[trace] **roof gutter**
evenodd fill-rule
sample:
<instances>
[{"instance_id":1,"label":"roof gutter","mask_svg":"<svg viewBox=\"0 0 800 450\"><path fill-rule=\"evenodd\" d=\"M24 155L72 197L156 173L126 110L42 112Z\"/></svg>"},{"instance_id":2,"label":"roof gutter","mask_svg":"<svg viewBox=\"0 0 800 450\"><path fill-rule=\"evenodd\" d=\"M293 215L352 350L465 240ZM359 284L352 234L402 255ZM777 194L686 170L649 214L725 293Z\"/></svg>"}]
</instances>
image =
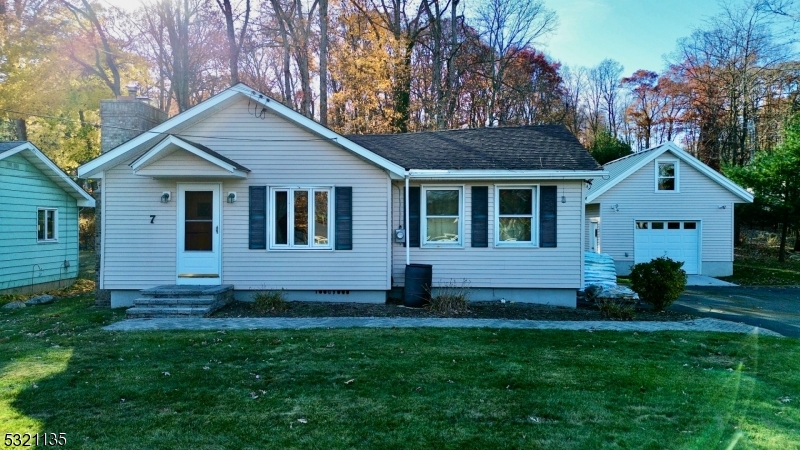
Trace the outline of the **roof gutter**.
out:
<instances>
[{"instance_id":1,"label":"roof gutter","mask_svg":"<svg viewBox=\"0 0 800 450\"><path fill-rule=\"evenodd\" d=\"M603 170L435 170L413 169L408 171L406 177L417 180L444 180L448 179L469 180L484 180L488 179L497 180L513 180L532 179L540 180L544 179L559 180L583 180L610 175L607 171Z\"/></svg>"}]
</instances>

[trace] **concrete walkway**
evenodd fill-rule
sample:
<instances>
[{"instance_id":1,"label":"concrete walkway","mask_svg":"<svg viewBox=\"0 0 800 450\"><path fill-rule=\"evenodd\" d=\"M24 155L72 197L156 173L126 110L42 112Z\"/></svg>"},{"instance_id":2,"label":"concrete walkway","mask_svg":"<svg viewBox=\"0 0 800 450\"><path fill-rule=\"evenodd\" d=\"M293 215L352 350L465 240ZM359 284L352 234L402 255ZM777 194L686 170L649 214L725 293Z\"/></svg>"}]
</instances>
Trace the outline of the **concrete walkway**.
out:
<instances>
[{"instance_id":1,"label":"concrete walkway","mask_svg":"<svg viewBox=\"0 0 800 450\"><path fill-rule=\"evenodd\" d=\"M753 326L716 319L706 318L677 322L633 321L629 322L609 321L542 321L491 319L412 318L336 317L338 318L181 318L135 319L125 320L106 326L104 330L115 331L190 330L236 330L281 329L342 328L417 328L421 327L442 328L501 328L518 329L606 331L646 332L667 331L696 331L742 333L754 333L770 336L781 336L779 333Z\"/></svg>"},{"instance_id":2,"label":"concrete walkway","mask_svg":"<svg viewBox=\"0 0 800 450\"><path fill-rule=\"evenodd\" d=\"M701 286L708 286L729 287L733 287L738 285L732 283L717 279L709 276L701 275L687 275L687 280L686 287Z\"/></svg>"}]
</instances>

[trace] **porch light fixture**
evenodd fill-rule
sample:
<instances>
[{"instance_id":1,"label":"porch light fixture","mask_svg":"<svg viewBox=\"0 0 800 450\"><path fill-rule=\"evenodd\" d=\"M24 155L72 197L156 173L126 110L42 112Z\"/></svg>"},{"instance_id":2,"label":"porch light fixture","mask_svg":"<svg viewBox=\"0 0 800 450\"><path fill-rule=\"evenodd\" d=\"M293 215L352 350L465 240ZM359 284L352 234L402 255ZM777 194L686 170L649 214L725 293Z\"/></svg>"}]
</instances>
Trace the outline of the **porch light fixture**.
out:
<instances>
[{"instance_id":1,"label":"porch light fixture","mask_svg":"<svg viewBox=\"0 0 800 450\"><path fill-rule=\"evenodd\" d=\"M160 199L161 203L168 203L171 199L171 193L167 191L163 192Z\"/></svg>"},{"instance_id":2,"label":"porch light fixture","mask_svg":"<svg viewBox=\"0 0 800 450\"><path fill-rule=\"evenodd\" d=\"M562 204L566 203L566 198L564 194L564 188L562 185L562 191L561 202Z\"/></svg>"},{"instance_id":3,"label":"porch light fixture","mask_svg":"<svg viewBox=\"0 0 800 450\"><path fill-rule=\"evenodd\" d=\"M233 203L236 201L237 197L237 196L236 192L229 192L227 196L227 203Z\"/></svg>"}]
</instances>

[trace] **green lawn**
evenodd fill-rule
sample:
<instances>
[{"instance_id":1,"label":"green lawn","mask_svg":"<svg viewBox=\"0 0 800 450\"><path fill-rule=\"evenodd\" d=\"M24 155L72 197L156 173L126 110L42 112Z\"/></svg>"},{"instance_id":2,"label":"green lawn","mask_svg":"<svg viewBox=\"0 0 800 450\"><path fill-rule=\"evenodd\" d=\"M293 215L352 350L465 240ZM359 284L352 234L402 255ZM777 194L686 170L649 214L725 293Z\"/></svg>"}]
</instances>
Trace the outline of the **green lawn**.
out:
<instances>
[{"instance_id":1,"label":"green lawn","mask_svg":"<svg viewBox=\"0 0 800 450\"><path fill-rule=\"evenodd\" d=\"M93 301L88 296L12 311L0 310L0 433L66 433L69 448L608 448L797 448L800 444L800 341L752 335L485 330L393 329L109 333L98 328L122 317L122 312L90 307Z\"/></svg>"},{"instance_id":2,"label":"green lawn","mask_svg":"<svg viewBox=\"0 0 800 450\"><path fill-rule=\"evenodd\" d=\"M793 285L800 286L800 261L787 259L784 263L778 262L778 252L776 247L770 247L760 242L756 244L745 244L735 249L734 272L732 276L720 278L740 285L758 286L781 285Z\"/></svg>"}]
</instances>

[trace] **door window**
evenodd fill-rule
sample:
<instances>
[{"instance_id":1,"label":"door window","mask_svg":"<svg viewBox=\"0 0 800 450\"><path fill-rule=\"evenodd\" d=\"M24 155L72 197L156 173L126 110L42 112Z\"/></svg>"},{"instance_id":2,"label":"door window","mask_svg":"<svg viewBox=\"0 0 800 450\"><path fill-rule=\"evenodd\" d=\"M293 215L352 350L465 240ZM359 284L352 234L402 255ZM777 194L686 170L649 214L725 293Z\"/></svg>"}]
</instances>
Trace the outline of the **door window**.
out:
<instances>
[{"instance_id":1,"label":"door window","mask_svg":"<svg viewBox=\"0 0 800 450\"><path fill-rule=\"evenodd\" d=\"M185 251L212 251L213 231L213 191L186 191L185 194Z\"/></svg>"}]
</instances>

